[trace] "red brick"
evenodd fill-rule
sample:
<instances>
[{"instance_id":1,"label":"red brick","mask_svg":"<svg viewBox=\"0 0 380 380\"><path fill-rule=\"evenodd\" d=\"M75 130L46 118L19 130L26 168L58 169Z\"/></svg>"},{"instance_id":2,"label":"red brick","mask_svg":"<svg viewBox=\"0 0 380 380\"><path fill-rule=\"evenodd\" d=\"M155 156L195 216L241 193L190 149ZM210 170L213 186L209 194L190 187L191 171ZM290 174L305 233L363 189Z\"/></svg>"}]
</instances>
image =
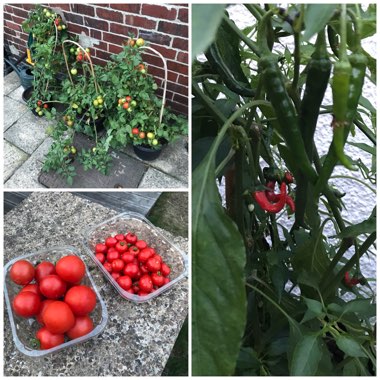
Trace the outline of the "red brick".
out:
<instances>
[{"instance_id":1,"label":"red brick","mask_svg":"<svg viewBox=\"0 0 380 380\"><path fill-rule=\"evenodd\" d=\"M164 68L163 70L162 66L158 67L154 66L149 66L149 73L156 77L158 77L163 79L164 77ZM168 71L168 81L176 82L178 77L178 74L174 72L170 71Z\"/></svg>"},{"instance_id":2,"label":"red brick","mask_svg":"<svg viewBox=\"0 0 380 380\"><path fill-rule=\"evenodd\" d=\"M173 61L168 61L168 69L172 71L176 72L180 74L188 75L188 66L183 64L178 63Z\"/></svg>"},{"instance_id":3,"label":"red brick","mask_svg":"<svg viewBox=\"0 0 380 380\"><path fill-rule=\"evenodd\" d=\"M95 45L94 48L94 49L98 49L106 51L108 51L108 44L104 42L100 41L99 44Z\"/></svg>"},{"instance_id":4,"label":"red brick","mask_svg":"<svg viewBox=\"0 0 380 380\"><path fill-rule=\"evenodd\" d=\"M6 26L4 26L4 32L7 34L14 36L16 36L16 32L12 29L11 29Z\"/></svg>"},{"instance_id":5,"label":"red brick","mask_svg":"<svg viewBox=\"0 0 380 380\"><path fill-rule=\"evenodd\" d=\"M22 9L18 8L13 8L13 14L17 15L18 16L26 19L28 16L28 12Z\"/></svg>"},{"instance_id":6,"label":"red brick","mask_svg":"<svg viewBox=\"0 0 380 380\"><path fill-rule=\"evenodd\" d=\"M109 53L110 52L114 54L119 54L122 50L123 52L123 47L121 46L110 44L108 46Z\"/></svg>"},{"instance_id":7,"label":"red brick","mask_svg":"<svg viewBox=\"0 0 380 380\"><path fill-rule=\"evenodd\" d=\"M4 13L4 20L13 21L13 17L12 16L10 13Z\"/></svg>"},{"instance_id":8,"label":"red brick","mask_svg":"<svg viewBox=\"0 0 380 380\"><path fill-rule=\"evenodd\" d=\"M102 51L103 50L96 50L96 57L101 59L106 60L108 61L110 58L110 53Z\"/></svg>"},{"instance_id":9,"label":"red brick","mask_svg":"<svg viewBox=\"0 0 380 380\"><path fill-rule=\"evenodd\" d=\"M13 22L21 26L22 24L25 19L20 17L14 16L13 17Z\"/></svg>"},{"instance_id":10,"label":"red brick","mask_svg":"<svg viewBox=\"0 0 380 380\"><path fill-rule=\"evenodd\" d=\"M174 93L173 100L173 101L181 104L188 104L188 97L185 97L181 95L175 94Z\"/></svg>"},{"instance_id":11,"label":"red brick","mask_svg":"<svg viewBox=\"0 0 380 380\"><path fill-rule=\"evenodd\" d=\"M188 37L188 25L178 24L164 21L160 21L158 27L158 31L169 34L176 35L183 37Z\"/></svg>"},{"instance_id":12,"label":"red brick","mask_svg":"<svg viewBox=\"0 0 380 380\"><path fill-rule=\"evenodd\" d=\"M178 16L177 18L181 21L187 23L188 23L188 9L184 8L180 8L178 11Z\"/></svg>"},{"instance_id":13,"label":"red brick","mask_svg":"<svg viewBox=\"0 0 380 380\"><path fill-rule=\"evenodd\" d=\"M14 9L16 9L12 6L8 5L4 5L4 12L13 13L14 13Z\"/></svg>"},{"instance_id":14,"label":"red brick","mask_svg":"<svg viewBox=\"0 0 380 380\"><path fill-rule=\"evenodd\" d=\"M83 16L79 15L69 12L64 12L64 15L66 19L66 21L80 25L84 25L83 21Z\"/></svg>"},{"instance_id":15,"label":"red brick","mask_svg":"<svg viewBox=\"0 0 380 380\"><path fill-rule=\"evenodd\" d=\"M188 51L188 41L189 40L176 37L176 38L173 39L172 47L178 49L186 51Z\"/></svg>"},{"instance_id":16,"label":"red brick","mask_svg":"<svg viewBox=\"0 0 380 380\"><path fill-rule=\"evenodd\" d=\"M102 20L100 20L95 18L85 17L84 20L84 25L98 30L109 31L109 26L107 22Z\"/></svg>"},{"instance_id":17,"label":"red brick","mask_svg":"<svg viewBox=\"0 0 380 380\"><path fill-rule=\"evenodd\" d=\"M173 111L177 111L179 113L185 116L186 118L188 115L188 106L186 105L173 102L170 103L172 104L170 104Z\"/></svg>"},{"instance_id":18,"label":"red brick","mask_svg":"<svg viewBox=\"0 0 380 380\"><path fill-rule=\"evenodd\" d=\"M135 36L137 36L138 31L137 29L133 27L120 24L110 23L110 32L114 33L119 35L128 36L131 34Z\"/></svg>"},{"instance_id":19,"label":"red brick","mask_svg":"<svg viewBox=\"0 0 380 380\"><path fill-rule=\"evenodd\" d=\"M123 21L123 14L120 12L109 10L101 8L96 8L96 13L98 17L106 20L111 21L122 23Z\"/></svg>"},{"instance_id":20,"label":"red brick","mask_svg":"<svg viewBox=\"0 0 380 380\"><path fill-rule=\"evenodd\" d=\"M153 19L148 19L144 17L133 15L125 15L125 24L134 26L139 27L143 27L149 29L155 29L156 27L156 21L152 20Z\"/></svg>"},{"instance_id":21,"label":"red brick","mask_svg":"<svg viewBox=\"0 0 380 380\"><path fill-rule=\"evenodd\" d=\"M178 83L184 85L188 86L188 82L189 82L188 76L179 75L178 78Z\"/></svg>"},{"instance_id":22,"label":"red brick","mask_svg":"<svg viewBox=\"0 0 380 380\"><path fill-rule=\"evenodd\" d=\"M66 11L70 11L70 4L49 4L49 7L53 9L56 8L62 9L62 10Z\"/></svg>"},{"instance_id":23,"label":"red brick","mask_svg":"<svg viewBox=\"0 0 380 380\"><path fill-rule=\"evenodd\" d=\"M188 60L189 56L187 52L183 52L182 51L178 52L176 60L179 62L183 63L188 64Z\"/></svg>"},{"instance_id":24,"label":"red brick","mask_svg":"<svg viewBox=\"0 0 380 380\"><path fill-rule=\"evenodd\" d=\"M33 9L35 8L35 4L20 4L20 5L23 9L28 10L28 11Z\"/></svg>"},{"instance_id":25,"label":"red brick","mask_svg":"<svg viewBox=\"0 0 380 380\"><path fill-rule=\"evenodd\" d=\"M152 55L144 53L142 56L143 57L143 61L147 63L149 67L149 65L153 65L159 67L163 67L163 63L161 59L156 55Z\"/></svg>"},{"instance_id":26,"label":"red brick","mask_svg":"<svg viewBox=\"0 0 380 380\"><path fill-rule=\"evenodd\" d=\"M153 48L159 52L167 59L174 59L176 55L177 51L166 47L161 45L153 44L148 45Z\"/></svg>"},{"instance_id":27,"label":"red brick","mask_svg":"<svg viewBox=\"0 0 380 380\"><path fill-rule=\"evenodd\" d=\"M102 40L102 32L101 32L97 30L91 29L90 32L90 36L93 38L100 40Z\"/></svg>"},{"instance_id":28,"label":"red brick","mask_svg":"<svg viewBox=\"0 0 380 380\"><path fill-rule=\"evenodd\" d=\"M106 66L104 65L108 62L106 61L96 57L93 57L91 58L93 63L94 64L102 66Z\"/></svg>"},{"instance_id":29,"label":"red brick","mask_svg":"<svg viewBox=\"0 0 380 380\"><path fill-rule=\"evenodd\" d=\"M9 21L5 21L5 24L7 27L16 31L21 31L21 27L18 25L14 23Z\"/></svg>"},{"instance_id":30,"label":"red brick","mask_svg":"<svg viewBox=\"0 0 380 380\"><path fill-rule=\"evenodd\" d=\"M75 24L70 23L68 26L68 30L71 32L69 33L80 34L83 32L88 36L89 34L89 29L85 27Z\"/></svg>"},{"instance_id":31,"label":"red brick","mask_svg":"<svg viewBox=\"0 0 380 380\"><path fill-rule=\"evenodd\" d=\"M96 16L95 15L95 10L93 6L86 5L82 4L77 4L77 7L76 12L80 14L92 17Z\"/></svg>"},{"instance_id":32,"label":"red brick","mask_svg":"<svg viewBox=\"0 0 380 380\"><path fill-rule=\"evenodd\" d=\"M141 14L161 19L173 20L176 18L177 10L173 8L169 8L164 6L153 4L142 4L142 7Z\"/></svg>"},{"instance_id":33,"label":"red brick","mask_svg":"<svg viewBox=\"0 0 380 380\"><path fill-rule=\"evenodd\" d=\"M139 4L110 4L110 6L113 10L114 9L130 13L140 14L141 5Z\"/></svg>"},{"instance_id":34,"label":"red brick","mask_svg":"<svg viewBox=\"0 0 380 380\"><path fill-rule=\"evenodd\" d=\"M168 85L168 89L176 93L186 96L188 96L188 87L186 86L182 86L176 83L169 82Z\"/></svg>"},{"instance_id":35,"label":"red brick","mask_svg":"<svg viewBox=\"0 0 380 380\"><path fill-rule=\"evenodd\" d=\"M117 45L122 45L126 39L124 36L119 36L117 35L104 32L103 35L103 40L109 42L110 42Z\"/></svg>"},{"instance_id":36,"label":"red brick","mask_svg":"<svg viewBox=\"0 0 380 380\"><path fill-rule=\"evenodd\" d=\"M158 33L154 31L144 30L140 29L139 36L143 38L147 41L167 46L171 45L170 44L171 38L169 35L165 34Z\"/></svg>"}]
</instances>

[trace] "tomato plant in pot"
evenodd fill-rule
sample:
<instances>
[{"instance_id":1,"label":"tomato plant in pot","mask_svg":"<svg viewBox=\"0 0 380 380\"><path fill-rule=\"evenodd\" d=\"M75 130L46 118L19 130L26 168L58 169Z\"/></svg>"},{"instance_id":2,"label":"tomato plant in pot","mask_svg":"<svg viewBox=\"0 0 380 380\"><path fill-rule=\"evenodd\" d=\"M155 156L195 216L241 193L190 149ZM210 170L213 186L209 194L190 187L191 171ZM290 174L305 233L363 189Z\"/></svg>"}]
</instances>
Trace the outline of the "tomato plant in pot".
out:
<instances>
[{"instance_id":1,"label":"tomato plant in pot","mask_svg":"<svg viewBox=\"0 0 380 380\"><path fill-rule=\"evenodd\" d=\"M226 5L193 5L193 48L196 54L205 53L205 58L194 60L192 84L193 95L192 256L192 347L193 375L292 376L370 376L376 375L376 300L373 275L363 259L368 255L373 260L376 247L376 204L370 201L367 208L357 201L357 193L375 194L376 188L376 111L363 88L375 85L376 71L374 58L362 47L362 39L376 35L376 6L353 4L288 4L286 10L270 3L264 7L257 4L240 5L240 10L252 24L242 31L233 20L233 14ZM206 37L208 26L197 22L220 14ZM343 177L346 195L335 190L333 184L339 185L339 177ZM217 187L218 181L224 179L225 190ZM348 151L360 158L354 160L347 157ZM202 30L201 39L197 39L197 30ZM209 36L212 45L204 47ZM363 207L357 219L357 207ZM332 175L334 169L343 175ZM354 189L358 182L364 187Z\"/></svg>"},{"instance_id":2,"label":"tomato plant in pot","mask_svg":"<svg viewBox=\"0 0 380 380\"><path fill-rule=\"evenodd\" d=\"M33 63L32 71L34 76L33 86L24 91L23 98L36 116L45 116L50 119L56 115L57 109L62 110L62 106L58 101L57 97L61 90L61 85L59 80L57 80L57 74L64 68L63 61L63 52L61 46L61 42L67 38L67 28L61 16L49 9L37 5L29 14L27 19L23 23L23 30L30 35L30 39L31 59Z\"/></svg>"}]
</instances>

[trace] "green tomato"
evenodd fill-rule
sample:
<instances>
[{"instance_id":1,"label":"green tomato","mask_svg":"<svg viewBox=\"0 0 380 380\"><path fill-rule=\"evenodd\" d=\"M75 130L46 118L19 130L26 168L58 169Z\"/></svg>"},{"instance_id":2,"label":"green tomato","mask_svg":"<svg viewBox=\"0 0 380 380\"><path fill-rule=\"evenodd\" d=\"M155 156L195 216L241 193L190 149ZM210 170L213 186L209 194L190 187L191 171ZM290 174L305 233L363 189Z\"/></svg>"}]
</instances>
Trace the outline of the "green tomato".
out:
<instances>
[{"instance_id":1,"label":"green tomato","mask_svg":"<svg viewBox=\"0 0 380 380\"><path fill-rule=\"evenodd\" d=\"M63 31L64 30L66 29L66 25L64 24L61 25Z\"/></svg>"},{"instance_id":2,"label":"green tomato","mask_svg":"<svg viewBox=\"0 0 380 380\"><path fill-rule=\"evenodd\" d=\"M155 135L151 132L148 132L147 134L147 138L150 139L154 139Z\"/></svg>"},{"instance_id":3,"label":"green tomato","mask_svg":"<svg viewBox=\"0 0 380 380\"><path fill-rule=\"evenodd\" d=\"M145 42L143 38L138 38L136 41L136 45L139 47L143 46Z\"/></svg>"},{"instance_id":4,"label":"green tomato","mask_svg":"<svg viewBox=\"0 0 380 380\"><path fill-rule=\"evenodd\" d=\"M97 101L96 98L93 102L93 104L96 108L99 104L98 99Z\"/></svg>"},{"instance_id":5,"label":"green tomato","mask_svg":"<svg viewBox=\"0 0 380 380\"><path fill-rule=\"evenodd\" d=\"M41 111L41 108L39 107L38 106L35 110L37 113Z\"/></svg>"},{"instance_id":6,"label":"green tomato","mask_svg":"<svg viewBox=\"0 0 380 380\"><path fill-rule=\"evenodd\" d=\"M136 107L137 106L137 102L134 100L132 100L130 104L131 104L132 107Z\"/></svg>"},{"instance_id":7,"label":"green tomato","mask_svg":"<svg viewBox=\"0 0 380 380\"><path fill-rule=\"evenodd\" d=\"M51 13L48 11L47 10L46 15L47 17L51 17Z\"/></svg>"},{"instance_id":8,"label":"green tomato","mask_svg":"<svg viewBox=\"0 0 380 380\"><path fill-rule=\"evenodd\" d=\"M155 82L152 86L153 91L154 90L157 90L158 88L158 86Z\"/></svg>"},{"instance_id":9,"label":"green tomato","mask_svg":"<svg viewBox=\"0 0 380 380\"><path fill-rule=\"evenodd\" d=\"M156 146L157 144L158 146L158 141L159 140L155 139L152 141L152 145Z\"/></svg>"},{"instance_id":10,"label":"green tomato","mask_svg":"<svg viewBox=\"0 0 380 380\"><path fill-rule=\"evenodd\" d=\"M42 116L43 115L43 111L39 111L38 114L40 116Z\"/></svg>"},{"instance_id":11,"label":"green tomato","mask_svg":"<svg viewBox=\"0 0 380 380\"><path fill-rule=\"evenodd\" d=\"M139 71L143 74L147 73L146 72L146 71L147 70L143 69Z\"/></svg>"},{"instance_id":12,"label":"green tomato","mask_svg":"<svg viewBox=\"0 0 380 380\"><path fill-rule=\"evenodd\" d=\"M77 75L78 72L77 69L73 68L74 69L70 69L72 70L70 71L72 75Z\"/></svg>"},{"instance_id":13,"label":"green tomato","mask_svg":"<svg viewBox=\"0 0 380 380\"><path fill-rule=\"evenodd\" d=\"M75 48L73 47L71 48L70 49L70 53L74 54L75 52Z\"/></svg>"},{"instance_id":14,"label":"green tomato","mask_svg":"<svg viewBox=\"0 0 380 380\"><path fill-rule=\"evenodd\" d=\"M45 66L45 68L49 68L51 66L47 63L43 66Z\"/></svg>"},{"instance_id":15,"label":"green tomato","mask_svg":"<svg viewBox=\"0 0 380 380\"><path fill-rule=\"evenodd\" d=\"M77 150L76 149L73 145L71 148L71 152L72 154L76 154Z\"/></svg>"},{"instance_id":16,"label":"green tomato","mask_svg":"<svg viewBox=\"0 0 380 380\"><path fill-rule=\"evenodd\" d=\"M72 106L72 108L77 109L78 109L78 105L75 103L73 103Z\"/></svg>"},{"instance_id":17,"label":"green tomato","mask_svg":"<svg viewBox=\"0 0 380 380\"><path fill-rule=\"evenodd\" d=\"M131 113L132 112L133 112L132 108L129 107L127 110L127 112Z\"/></svg>"}]
</instances>

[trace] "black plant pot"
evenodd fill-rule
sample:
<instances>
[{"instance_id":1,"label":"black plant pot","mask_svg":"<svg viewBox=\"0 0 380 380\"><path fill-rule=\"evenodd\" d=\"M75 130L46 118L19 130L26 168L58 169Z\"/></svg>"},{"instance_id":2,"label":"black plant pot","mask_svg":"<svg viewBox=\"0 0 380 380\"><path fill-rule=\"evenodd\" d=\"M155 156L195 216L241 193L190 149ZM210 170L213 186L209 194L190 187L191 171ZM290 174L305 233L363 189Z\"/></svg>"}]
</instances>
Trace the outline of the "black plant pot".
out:
<instances>
[{"instance_id":1,"label":"black plant pot","mask_svg":"<svg viewBox=\"0 0 380 380\"><path fill-rule=\"evenodd\" d=\"M33 92L33 87L29 87L25 89L22 94L22 99L26 104L31 97ZM34 108L31 109L32 113L36 116L39 116L37 112L36 112Z\"/></svg>"},{"instance_id":2,"label":"black plant pot","mask_svg":"<svg viewBox=\"0 0 380 380\"><path fill-rule=\"evenodd\" d=\"M133 148L136 155L141 159L147 161L152 161L156 159L160 156L161 152L161 148L157 149L153 149L148 145L133 145Z\"/></svg>"},{"instance_id":3,"label":"black plant pot","mask_svg":"<svg viewBox=\"0 0 380 380\"><path fill-rule=\"evenodd\" d=\"M91 121L90 122L88 125L85 121L89 118L85 116L83 118L83 114L77 114L76 117L78 121L82 120L83 125L91 126L92 130L95 123L96 132L99 133L106 129L105 128L104 124L106 119L103 117L96 119L95 122Z\"/></svg>"}]
</instances>

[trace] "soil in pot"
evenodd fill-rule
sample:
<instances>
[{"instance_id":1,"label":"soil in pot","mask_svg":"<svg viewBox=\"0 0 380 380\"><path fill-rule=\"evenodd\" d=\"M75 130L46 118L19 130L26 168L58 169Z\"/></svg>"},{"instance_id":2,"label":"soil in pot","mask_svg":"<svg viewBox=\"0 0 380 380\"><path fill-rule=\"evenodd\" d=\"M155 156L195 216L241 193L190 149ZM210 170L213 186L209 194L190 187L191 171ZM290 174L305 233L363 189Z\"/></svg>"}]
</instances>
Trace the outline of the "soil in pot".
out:
<instances>
[{"instance_id":1,"label":"soil in pot","mask_svg":"<svg viewBox=\"0 0 380 380\"><path fill-rule=\"evenodd\" d=\"M143 144L141 145L133 145L133 148L136 155L141 159L147 161L152 161L156 159L160 156L162 150L161 148L157 149L152 149L149 145L145 145Z\"/></svg>"}]
</instances>

